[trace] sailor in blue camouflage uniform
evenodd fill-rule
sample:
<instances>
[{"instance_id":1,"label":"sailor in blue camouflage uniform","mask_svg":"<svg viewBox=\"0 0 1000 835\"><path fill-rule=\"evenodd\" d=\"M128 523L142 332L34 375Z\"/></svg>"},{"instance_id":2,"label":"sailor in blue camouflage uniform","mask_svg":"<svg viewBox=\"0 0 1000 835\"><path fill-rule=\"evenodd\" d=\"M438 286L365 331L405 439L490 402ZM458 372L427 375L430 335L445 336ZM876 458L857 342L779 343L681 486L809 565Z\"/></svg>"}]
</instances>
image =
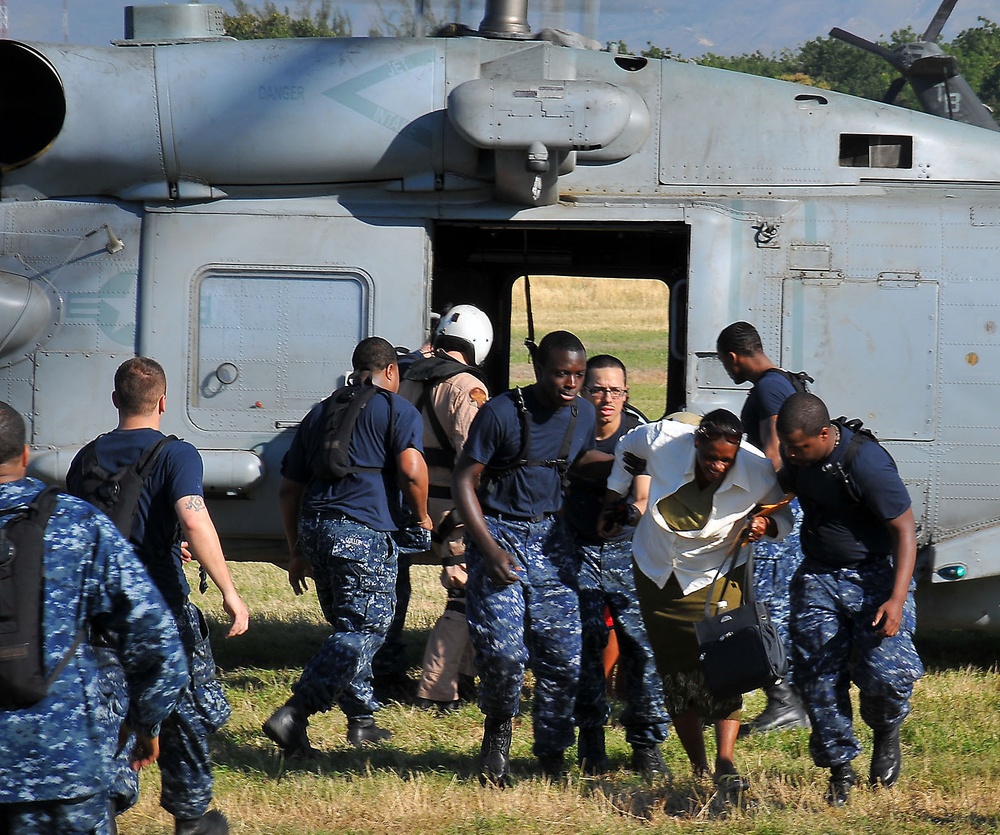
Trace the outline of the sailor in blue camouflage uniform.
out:
<instances>
[{"instance_id":1,"label":"sailor in blue camouflage uniform","mask_svg":"<svg viewBox=\"0 0 1000 835\"><path fill-rule=\"evenodd\" d=\"M223 607L231 622L227 637L239 636L248 630L249 612L233 582L216 528L204 500L203 462L196 447L176 438L165 445L142 487L129 539L174 616L191 672L190 683L174 712L165 720L160 737L161 806L175 818L175 835L224 835L230 831L227 819L221 811L210 808L215 788L208 737L228 720L231 710L216 672L205 615L190 601L180 542L186 540L190 554L221 592ZM118 427L96 439L97 465L112 473L135 464L145 451L166 437L159 428L166 410L167 383L164 369L155 359L140 356L124 361L115 373L112 400L119 414ZM82 451L74 459L67 474L67 489L85 498L85 457ZM127 762L120 761L116 792L119 812L131 800ZM107 680L114 670L102 664L102 676Z\"/></svg>"},{"instance_id":2,"label":"sailor in blue camouflage uniform","mask_svg":"<svg viewBox=\"0 0 1000 835\"><path fill-rule=\"evenodd\" d=\"M888 452L879 443L830 420L825 404L812 394L798 393L788 398L778 414L777 428L787 466L780 475L784 484L798 495L803 510L802 539L805 559L793 579L791 591L791 634L796 666L795 679L812 722L810 752L817 766L831 768L828 801L837 807L847 802L856 778L851 763L861 750L852 725L850 686L852 679L860 690L861 717L873 729L873 750L868 781L873 785L893 786L901 768L900 726L909 712L913 684L924 672L912 639L915 623L912 575L916 557L915 524L909 495Z\"/></svg>"},{"instance_id":3,"label":"sailor in blue camouflage uniform","mask_svg":"<svg viewBox=\"0 0 1000 835\"><path fill-rule=\"evenodd\" d=\"M573 712L580 670L581 636L575 563L560 540L563 527L555 516L562 507L562 475L570 465L587 475L594 465L606 475L612 459L595 450L595 415L592 405L578 396L585 374L586 351L577 336L558 330L543 338L534 357L536 384L504 393L481 406L455 467L452 492L467 530L467 616L480 678L479 705L485 716L480 768L481 778L501 786L509 784L512 718L518 714L525 669L529 659L535 675L533 718L534 751L546 776L558 777L562 772L564 752L574 741Z\"/></svg>"},{"instance_id":4,"label":"sailor in blue camouflage uniform","mask_svg":"<svg viewBox=\"0 0 1000 835\"><path fill-rule=\"evenodd\" d=\"M754 544L754 588L756 600L766 606L786 650L789 666L785 679L763 689L767 699L766 707L757 717L741 726L740 735L808 727L809 720L796 688L790 683L794 676L794 660L789 641L789 590L792 578L803 559L800 538L802 512L798 501L794 499L790 506L794 521L792 531L781 541L761 540ZM717 355L731 379L737 384L752 383L740 415L748 441L763 452L778 471L782 465L775 425L778 413L784 401L798 390L792 381L795 377L774 364L764 351L759 332L751 323L734 322L721 331L717 339Z\"/></svg>"},{"instance_id":5,"label":"sailor in blue camouflage uniform","mask_svg":"<svg viewBox=\"0 0 1000 835\"><path fill-rule=\"evenodd\" d=\"M391 732L376 725L374 715L380 706L372 690L372 658L382 644L394 615L398 549L392 537L401 516L399 490L422 529L428 531L434 526L427 512L427 470L422 454L422 421L415 407L397 394L400 380L395 348L383 338L371 337L359 342L352 357L355 384L380 388L360 413L349 438L348 463L353 468L365 468L334 479L323 477L315 451L322 448L326 402L317 404L301 422L283 461L279 505L290 553L289 582L296 595L306 591L306 576L313 576L322 612L334 631L305 667L291 698L264 723L263 732L288 755L310 756L313 752L306 731L309 716L338 705L348 718L347 739L355 747L388 739Z\"/></svg>"},{"instance_id":6,"label":"sailor in blue camouflage uniform","mask_svg":"<svg viewBox=\"0 0 1000 835\"><path fill-rule=\"evenodd\" d=\"M45 533L43 622L45 669L52 670L68 652L80 632L85 636L43 699L35 705L17 710L0 710L0 832L26 835L116 832L108 798L114 770L113 756L119 730L107 718L108 699L89 638L91 627L99 625L122 636L115 650L128 694L127 724L139 737L131 758L135 769L156 760L159 725L174 708L188 680L188 667L172 616L130 546L105 516L78 499L60 494ZM29 503L46 485L25 475L28 454L23 419L4 402L0 407L0 511Z\"/></svg>"},{"instance_id":7,"label":"sailor in blue camouflage uniform","mask_svg":"<svg viewBox=\"0 0 1000 835\"><path fill-rule=\"evenodd\" d=\"M585 773L598 774L607 770L604 727L612 712L607 697L603 654L610 635L604 612L608 608L613 618L620 651L619 667L625 679L627 702L620 719L633 752L632 768L649 776L667 771L659 745L666 737L669 718L663 702L663 691L635 592L631 543L634 526L626 525L607 541L602 540L597 529L606 491L606 479L585 480L571 473L565 499L564 518L567 543L579 564L579 594L582 629L582 664L574 718L580 728L577 757ZM626 367L618 358L606 354L589 358L582 396L594 405L596 412L596 449L612 455L618 439L643 421L633 412L624 410L628 395ZM648 496L649 476L641 475L635 479L629 501L645 503Z\"/></svg>"}]
</instances>

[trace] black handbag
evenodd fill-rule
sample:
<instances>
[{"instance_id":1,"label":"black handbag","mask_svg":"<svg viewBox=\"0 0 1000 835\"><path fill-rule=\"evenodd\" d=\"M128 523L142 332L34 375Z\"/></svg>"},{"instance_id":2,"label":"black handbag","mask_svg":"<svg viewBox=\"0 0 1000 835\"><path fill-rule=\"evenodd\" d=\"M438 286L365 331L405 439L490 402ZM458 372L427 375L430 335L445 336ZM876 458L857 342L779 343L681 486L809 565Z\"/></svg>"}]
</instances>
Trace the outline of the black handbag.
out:
<instances>
[{"instance_id":1,"label":"black handbag","mask_svg":"<svg viewBox=\"0 0 1000 835\"><path fill-rule=\"evenodd\" d=\"M715 587L720 577L726 576L725 567L730 561L734 569L739 552L747 542L745 528L719 568L708 592L705 607L705 620L694 624L703 672L708 689L716 698L726 699L774 684L786 675L788 666L785 650L765 605L755 601L753 589L753 551L752 546L747 562L742 605L732 610L723 610L714 616L710 616Z\"/></svg>"}]
</instances>

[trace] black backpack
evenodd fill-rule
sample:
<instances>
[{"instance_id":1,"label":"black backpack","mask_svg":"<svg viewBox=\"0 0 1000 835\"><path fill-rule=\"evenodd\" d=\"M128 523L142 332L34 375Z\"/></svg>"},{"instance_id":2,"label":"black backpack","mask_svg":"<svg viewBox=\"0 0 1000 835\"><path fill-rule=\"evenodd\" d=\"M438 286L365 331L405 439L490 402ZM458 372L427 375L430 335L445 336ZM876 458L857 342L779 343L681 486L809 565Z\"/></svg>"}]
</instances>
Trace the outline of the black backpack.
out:
<instances>
[{"instance_id":1,"label":"black backpack","mask_svg":"<svg viewBox=\"0 0 1000 835\"><path fill-rule=\"evenodd\" d=\"M395 415L391 393L369 383L346 385L332 393L324 402L324 409L321 429L317 436L311 456L313 471L316 477L327 482L338 480L349 474L365 472L381 472L385 467L361 467L349 465L349 448L354 429L361 414L373 397L381 393L388 401L390 413L388 438L392 438Z\"/></svg>"},{"instance_id":2,"label":"black backpack","mask_svg":"<svg viewBox=\"0 0 1000 835\"><path fill-rule=\"evenodd\" d=\"M852 434L842 459L835 463L826 463L823 471L836 474L841 481L849 499L856 504L860 504L860 498L851 477L851 467L862 445L869 442L880 443L874 432L864 426L862 421L857 418L851 419L841 416L831 421L841 432L845 429L850 430ZM795 493L796 467L786 465L782 470L779 482L784 489Z\"/></svg>"},{"instance_id":3,"label":"black backpack","mask_svg":"<svg viewBox=\"0 0 1000 835\"><path fill-rule=\"evenodd\" d=\"M448 357L432 356L418 359L410 364L402 374L403 379L422 383L422 391L418 401L414 404L421 413L427 415L429 424L438 443L439 449L429 448L424 450L424 457L428 465L453 469L456 458L456 452L447 433L437 416L430 398L434 388L439 383L463 372L472 374L482 381L483 377L480 370Z\"/></svg>"},{"instance_id":4,"label":"black backpack","mask_svg":"<svg viewBox=\"0 0 1000 835\"><path fill-rule=\"evenodd\" d=\"M80 453L80 468L67 481L67 491L86 501L106 514L122 534L135 545L141 545L132 539L132 532L142 489L164 447L178 438L172 434L160 439L142 451L134 463L116 471L105 470L98 462L96 447L99 438L86 445Z\"/></svg>"},{"instance_id":5,"label":"black backpack","mask_svg":"<svg viewBox=\"0 0 1000 835\"><path fill-rule=\"evenodd\" d=\"M791 372L779 367L773 367L766 370L763 374L772 373L778 373L787 379L794 389L795 393L808 393L809 389L808 385L816 381L805 371Z\"/></svg>"},{"instance_id":6,"label":"black backpack","mask_svg":"<svg viewBox=\"0 0 1000 835\"><path fill-rule=\"evenodd\" d=\"M844 416L840 416L832 421L840 431L847 429L853 433L841 461L836 464L828 465L838 474L842 481L848 496L854 503L859 503L860 499L851 479L851 466L861 446L866 443L872 442L879 443L878 437L869 429L864 427L862 422L859 418L849 419Z\"/></svg>"},{"instance_id":7,"label":"black backpack","mask_svg":"<svg viewBox=\"0 0 1000 835\"><path fill-rule=\"evenodd\" d=\"M57 503L58 491L56 487L46 487L29 504L16 506L0 513L9 517L0 530L0 710L16 710L32 706L45 697L51 685L59 676L74 654L83 637L83 630L79 631L72 645L54 669L46 675L44 663L43 611L44 597L44 531Z\"/></svg>"}]
</instances>

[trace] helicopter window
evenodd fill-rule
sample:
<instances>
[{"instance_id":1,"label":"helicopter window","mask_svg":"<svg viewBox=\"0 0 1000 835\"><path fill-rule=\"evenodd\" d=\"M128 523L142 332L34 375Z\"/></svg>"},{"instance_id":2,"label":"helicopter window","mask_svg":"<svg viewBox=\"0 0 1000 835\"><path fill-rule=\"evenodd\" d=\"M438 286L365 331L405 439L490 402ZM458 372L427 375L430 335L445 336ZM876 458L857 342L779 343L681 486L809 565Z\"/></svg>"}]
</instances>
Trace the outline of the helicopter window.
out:
<instances>
[{"instance_id":1,"label":"helicopter window","mask_svg":"<svg viewBox=\"0 0 1000 835\"><path fill-rule=\"evenodd\" d=\"M841 134L839 161L841 167L891 168L902 169L912 169L912 136L855 134Z\"/></svg>"},{"instance_id":2,"label":"helicopter window","mask_svg":"<svg viewBox=\"0 0 1000 835\"><path fill-rule=\"evenodd\" d=\"M629 402L652 420L663 415L666 400L670 290L665 282L657 279L576 277L532 274L529 278L531 307L536 343L551 330L570 330L582 340L589 356L608 353L617 357L627 366ZM523 341L528 334L525 278L516 279L511 289L510 356L509 378L512 386L534 383L534 373Z\"/></svg>"},{"instance_id":3,"label":"helicopter window","mask_svg":"<svg viewBox=\"0 0 1000 835\"><path fill-rule=\"evenodd\" d=\"M189 394L189 411L196 425L206 429L224 425L234 431L252 431L277 425L275 421L297 420L349 371L353 348L369 331L370 287L365 277L353 271L292 271L250 267L246 271L210 268L198 280L198 320L193 353L197 363Z\"/></svg>"},{"instance_id":4,"label":"helicopter window","mask_svg":"<svg viewBox=\"0 0 1000 835\"><path fill-rule=\"evenodd\" d=\"M646 58L635 56L617 55L614 60L617 66L629 72L635 72L644 68L648 62Z\"/></svg>"}]
</instances>

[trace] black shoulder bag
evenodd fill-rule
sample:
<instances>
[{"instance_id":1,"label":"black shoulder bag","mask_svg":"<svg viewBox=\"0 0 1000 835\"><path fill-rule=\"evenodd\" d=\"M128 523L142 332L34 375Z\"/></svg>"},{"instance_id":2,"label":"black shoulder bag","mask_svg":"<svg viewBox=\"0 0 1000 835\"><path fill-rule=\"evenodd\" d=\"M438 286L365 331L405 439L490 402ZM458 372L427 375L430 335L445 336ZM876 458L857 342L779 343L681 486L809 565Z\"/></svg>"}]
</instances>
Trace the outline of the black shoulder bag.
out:
<instances>
[{"instance_id":1,"label":"black shoulder bag","mask_svg":"<svg viewBox=\"0 0 1000 835\"><path fill-rule=\"evenodd\" d=\"M735 568L737 557L749 540L749 521L727 554L714 577L705 605L705 620L694 624L703 672L708 689L716 698L726 699L774 684L786 675L788 665L783 644L764 604L756 602L753 589L753 548L748 556L742 605L732 610L724 610L714 616L710 614L716 583L727 574L725 567ZM769 515L789 502L788 498L773 505L755 508L751 515Z\"/></svg>"}]
</instances>

